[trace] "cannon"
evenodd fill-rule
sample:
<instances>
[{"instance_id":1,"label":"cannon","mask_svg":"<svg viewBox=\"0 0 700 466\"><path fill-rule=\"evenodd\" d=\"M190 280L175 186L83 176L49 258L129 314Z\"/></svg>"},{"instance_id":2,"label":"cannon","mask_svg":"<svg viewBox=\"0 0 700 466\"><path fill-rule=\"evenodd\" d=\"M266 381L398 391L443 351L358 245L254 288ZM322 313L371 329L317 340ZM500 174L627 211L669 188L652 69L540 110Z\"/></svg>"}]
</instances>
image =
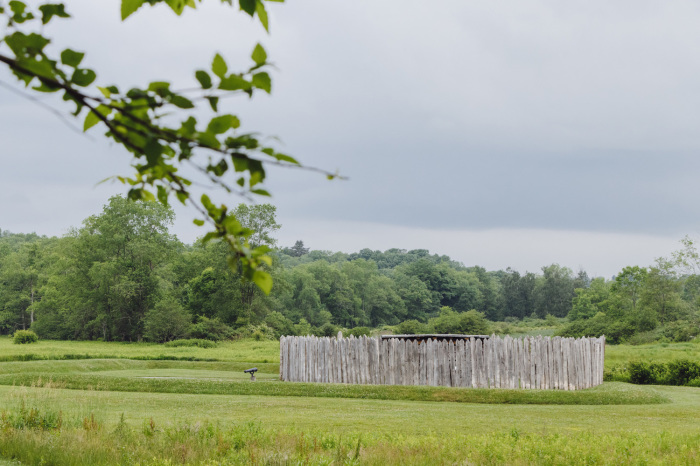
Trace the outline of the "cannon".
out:
<instances>
[{"instance_id":1,"label":"cannon","mask_svg":"<svg viewBox=\"0 0 700 466\"><path fill-rule=\"evenodd\" d=\"M255 376L255 372L259 371L258 370L258 368L256 367L250 369L244 370L244 373L250 373L251 377L251 381L255 381L256 380Z\"/></svg>"}]
</instances>

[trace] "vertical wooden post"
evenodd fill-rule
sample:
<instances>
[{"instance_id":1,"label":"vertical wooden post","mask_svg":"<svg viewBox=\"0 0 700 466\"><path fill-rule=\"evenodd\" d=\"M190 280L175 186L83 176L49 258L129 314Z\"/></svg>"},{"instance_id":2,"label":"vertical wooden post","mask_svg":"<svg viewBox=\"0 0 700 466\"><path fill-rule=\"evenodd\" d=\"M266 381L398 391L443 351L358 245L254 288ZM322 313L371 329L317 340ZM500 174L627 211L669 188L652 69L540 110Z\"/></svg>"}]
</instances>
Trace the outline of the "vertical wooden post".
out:
<instances>
[{"instance_id":1,"label":"vertical wooden post","mask_svg":"<svg viewBox=\"0 0 700 466\"><path fill-rule=\"evenodd\" d=\"M477 351L477 343L476 338L469 338L470 348L470 354L472 377L472 388L479 388L479 375Z\"/></svg>"},{"instance_id":2,"label":"vertical wooden post","mask_svg":"<svg viewBox=\"0 0 700 466\"><path fill-rule=\"evenodd\" d=\"M451 342L453 358L452 365L454 372L453 387L461 387L461 362L462 358L463 350L461 346L462 340L455 340Z\"/></svg>"},{"instance_id":3,"label":"vertical wooden post","mask_svg":"<svg viewBox=\"0 0 700 466\"><path fill-rule=\"evenodd\" d=\"M379 343L380 361L380 384L389 384L388 367L388 341L386 340L380 339Z\"/></svg>"}]
</instances>

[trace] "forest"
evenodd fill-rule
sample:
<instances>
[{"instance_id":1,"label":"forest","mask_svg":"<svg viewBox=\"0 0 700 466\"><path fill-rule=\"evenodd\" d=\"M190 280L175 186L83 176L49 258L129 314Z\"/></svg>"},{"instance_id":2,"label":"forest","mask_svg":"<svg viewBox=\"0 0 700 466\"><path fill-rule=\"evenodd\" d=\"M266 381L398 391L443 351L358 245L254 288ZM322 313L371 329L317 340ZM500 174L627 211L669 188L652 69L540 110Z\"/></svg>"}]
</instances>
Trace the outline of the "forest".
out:
<instances>
[{"instance_id":1,"label":"forest","mask_svg":"<svg viewBox=\"0 0 700 466\"><path fill-rule=\"evenodd\" d=\"M274 234L280 229L273 204L239 205L234 212L243 227L251 229L250 246L270 246L272 260L268 270L275 284L268 295L242 276L240 265L230 260L228 246L220 241L181 243L170 231L174 218L173 210L156 202L134 202L115 195L100 212L59 238L0 231L0 334L10 334L19 329L30 329L45 339L162 342L185 338L221 340L239 336L270 340L285 335L368 334L375 329L404 333L507 333L510 324L538 319L555 325L557 334L568 336L606 336L610 343L690 340L699 334L700 260L692 240L685 238L679 251L648 266L630 265L611 278L597 277L556 264L544 265L538 273L512 270L489 271L479 266L467 266L444 255L430 254L429 249L375 251L367 249L352 253L308 250L301 239L286 247L278 245Z\"/></svg>"}]
</instances>

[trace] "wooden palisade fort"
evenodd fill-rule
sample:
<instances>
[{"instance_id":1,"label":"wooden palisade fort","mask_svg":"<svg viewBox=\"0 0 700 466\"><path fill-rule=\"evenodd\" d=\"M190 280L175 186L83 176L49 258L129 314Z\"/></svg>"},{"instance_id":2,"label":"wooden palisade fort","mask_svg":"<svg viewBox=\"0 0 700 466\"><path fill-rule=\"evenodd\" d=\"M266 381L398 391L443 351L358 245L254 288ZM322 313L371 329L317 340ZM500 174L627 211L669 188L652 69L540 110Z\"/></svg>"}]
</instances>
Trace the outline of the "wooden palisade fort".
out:
<instances>
[{"instance_id":1,"label":"wooden palisade fort","mask_svg":"<svg viewBox=\"0 0 700 466\"><path fill-rule=\"evenodd\" d=\"M416 385L483 388L578 390L599 385L603 380L605 337L595 338L529 337L519 338L488 336L448 335L407 335L378 337L343 338L340 334L338 338L308 336L304 337L282 337L280 341L280 379L284 381L361 384Z\"/></svg>"}]
</instances>

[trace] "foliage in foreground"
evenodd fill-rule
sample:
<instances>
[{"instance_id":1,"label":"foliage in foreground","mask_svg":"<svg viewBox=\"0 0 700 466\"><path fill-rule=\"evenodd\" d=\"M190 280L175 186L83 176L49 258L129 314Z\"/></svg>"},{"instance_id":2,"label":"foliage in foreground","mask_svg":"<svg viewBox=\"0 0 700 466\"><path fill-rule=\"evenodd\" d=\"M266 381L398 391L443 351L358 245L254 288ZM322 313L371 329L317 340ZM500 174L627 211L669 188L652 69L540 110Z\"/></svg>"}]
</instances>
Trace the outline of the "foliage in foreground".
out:
<instances>
[{"instance_id":1,"label":"foliage in foreground","mask_svg":"<svg viewBox=\"0 0 700 466\"><path fill-rule=\"evenodd\" d=\"M202 464L382 464L635 464L657 463L674 464L691 464L700 461L700 433L650 433L622 432L611 434L599 434L590 432L566 434L544 432L535 434L522 432L515 426L508 431L478 435L444 435L398 436L374 434L370 432L345 434L269 429L255 423L186 423L175 425L163 425L152 418L145 419L138 429L121 420L114 426L107 426L92 414L65 424L57 423L42 425L27 421L27 410L22 413L3 411L0 415L0 457L18 460L25 464L134 464L147 465ZM35 418L56 419L61 413L42 413L34 411Z\"/></svg>"}]
</instances>

